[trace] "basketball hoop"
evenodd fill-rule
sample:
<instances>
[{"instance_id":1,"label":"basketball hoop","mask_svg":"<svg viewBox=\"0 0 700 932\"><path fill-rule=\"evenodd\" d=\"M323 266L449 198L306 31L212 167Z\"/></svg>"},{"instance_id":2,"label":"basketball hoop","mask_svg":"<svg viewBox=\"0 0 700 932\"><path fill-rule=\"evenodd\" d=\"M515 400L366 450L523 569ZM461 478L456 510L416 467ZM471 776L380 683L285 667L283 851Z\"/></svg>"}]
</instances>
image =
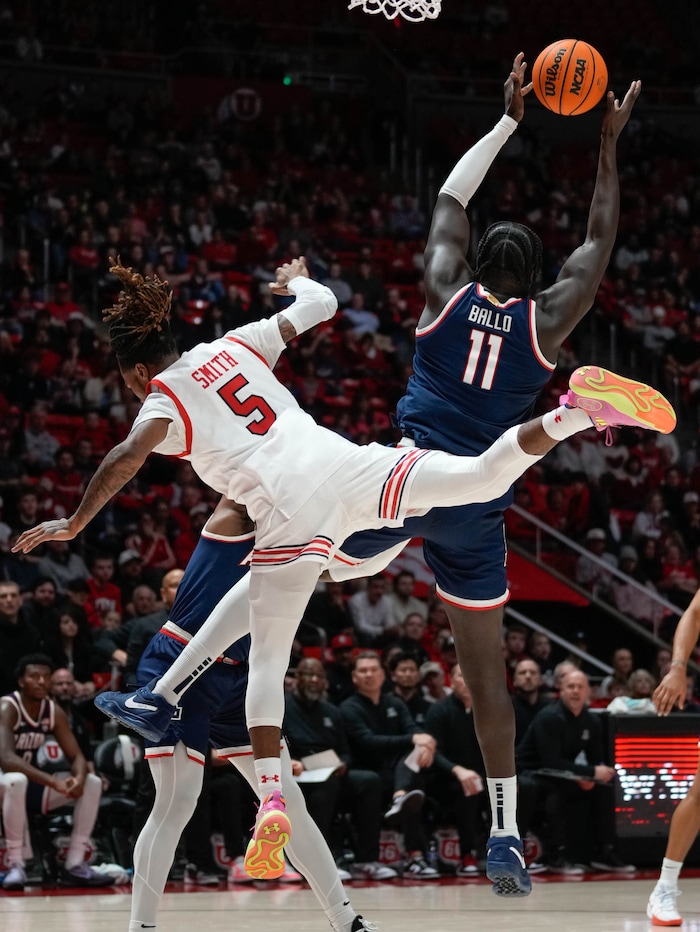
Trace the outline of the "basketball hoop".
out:
<instances>
[{"instance_id":1,"label":"basketball hoop","mask_svg":"<svg viewBox=\"0 0 700 932\"><path fill-rule=\"evenodd\" d=\"M441 0L350 0L348 10L360 6L364 12L372 15L382 13L387 19L392 20L399 16L411 22L419 22L428 19L436 19L441 11Z\"/></svg>"}]
</instances>

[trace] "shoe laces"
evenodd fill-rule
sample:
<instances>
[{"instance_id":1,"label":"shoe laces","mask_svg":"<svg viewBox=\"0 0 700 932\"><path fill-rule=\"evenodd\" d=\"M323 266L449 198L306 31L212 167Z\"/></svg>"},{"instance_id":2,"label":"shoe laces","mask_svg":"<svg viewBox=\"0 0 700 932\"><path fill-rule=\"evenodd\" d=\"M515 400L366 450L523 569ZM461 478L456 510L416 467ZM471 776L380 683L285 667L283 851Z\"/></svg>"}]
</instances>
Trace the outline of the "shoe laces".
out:
<instances>
[{"instance_id":1,"label":"shoe laces","mask_svg":"<svg viewBox=\"0 0 700 932\"><path fill-rule=\"evenodd\" d=\"M659 898L661 907L665 909L675 909L676 905L676 898L681 895L681 891L677 889L663 887L658 891L656 893Z\"/></svg>"}]
</instances>

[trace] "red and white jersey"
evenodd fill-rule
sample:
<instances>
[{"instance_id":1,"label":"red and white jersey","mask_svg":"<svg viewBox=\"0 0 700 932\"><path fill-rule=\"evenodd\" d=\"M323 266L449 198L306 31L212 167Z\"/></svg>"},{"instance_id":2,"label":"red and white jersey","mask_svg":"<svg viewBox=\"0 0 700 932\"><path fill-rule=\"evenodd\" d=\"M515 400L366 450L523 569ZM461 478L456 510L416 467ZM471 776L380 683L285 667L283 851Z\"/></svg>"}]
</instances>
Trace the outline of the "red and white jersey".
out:
<instances>
[{"instance_id":1,"label":"red and white jersey","mask_svg":"<svg viewBox=\"0 0 700 932\"><path fill-rule=\"evenodd\" d=\"M149 393L131 430L147 419L165 418L170 421L167 436L154 452L186 458L203 481L218 492L245 505L252 519L258 521L273 508L287 518L296 514L320 486L354 451L355 447L339 435L318 426L312 418L301 410L293 395L279 382L271 371L285 346L275 317L245 325L212 342L197 345L151 381Z\"/></svg>"}]
</instances>

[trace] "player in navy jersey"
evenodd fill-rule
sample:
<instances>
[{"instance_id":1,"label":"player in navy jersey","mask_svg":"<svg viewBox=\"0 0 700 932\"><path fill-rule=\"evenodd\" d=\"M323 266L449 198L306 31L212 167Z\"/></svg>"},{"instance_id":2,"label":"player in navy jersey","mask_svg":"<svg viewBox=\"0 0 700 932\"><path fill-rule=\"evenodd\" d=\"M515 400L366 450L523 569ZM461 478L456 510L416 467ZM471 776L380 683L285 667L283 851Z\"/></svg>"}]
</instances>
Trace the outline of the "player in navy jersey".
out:
<instances>
[{"instance_id":1,"label":"player in navy jersey","mask_svg":"<svg viewBox=\"0 0 700 932\"><path fill-rule=\"evenodd\" d=\"M520 53L505 84L505 116L460 159L438 194L425 254L426 305L417 328L413 373L396 411L404 445L459 454L480 454L507 428L530 417L539 394L554 370L561 344L590 308L611 256L619 219L619 189L615 145L641 90L640 81L633 82L621 104L607 93L596 182L584 241L564 263L554 284L538 292L542 246L533 231L518 223L499 222L486 229L478 245L474 271L467 258L471 229L465 210L494 159L524 115L525 63ZM459 663L472 694L475 724L486 768L492 813L487 872L498 895L524 895L530 891L517 826L513 712L504 676L501 642L505 603L508 598L503 510L512 503L512 490L494 502L433 510L425 516L408 519L401 528L362 532L347 539L341 549L351 563L372 556L407 537L423 538L425 559L435 575L438 594L445 606L453 630Z\"/></svg>"},{"instance_id":2,"label":"player in navy jersey","mask_svg":"<svg viewBox=\"0 0 700 932\"><path fill-rule=\"evenodd\" d=\"M154 806L134 848L134 872L130 932L155 925L159 903L180 836L195 808L201 788L205 760L211 744L240 771L256 792L257 784L250 741L245 722L245 695L248 678L249 636L231 646L184 695L169 728L157 743L147 741L145 754L153 775L156 791ZM138 666L137 679L141 685L162 674L196 633L225 592L248 572L247 560L254 545L252 526L243 510L223 499L208 522L187 567L165 625L147 646ZM287 807L294 824L294 834L286 849L311 886L336 932L368 932L377 928L355 913L342 886L335 863L322 834L308 814L302 793L292 778L289 754L284 744L282 755Z\"/></svg>"},{"instance_id":3,"label":"player in navy jersey","mask_svg":"<svg viewBox=\"0 0 700 932\"><path fill-rule=\"evenodd\" d=\"M58 879L63 885L93 887L110 885L114 882L111 876L94 871L84 861L85 851L98 814L102 785L98 776L88 773L86 761L69 726L65 713L49 696L52 670L51 659L42 654L28 654L19 660L17 671L18 690L0 699L0 797L9 868L1 886L6 890L22 890L26 884L24 839L26 832L27 812L46 813L58 807L73 805L73 825L65 864ZM66 761L66 772L50 773L40 768L38 757L48 737L55 739L54 750L60 749Z\"/></svg>"}]
</instances>

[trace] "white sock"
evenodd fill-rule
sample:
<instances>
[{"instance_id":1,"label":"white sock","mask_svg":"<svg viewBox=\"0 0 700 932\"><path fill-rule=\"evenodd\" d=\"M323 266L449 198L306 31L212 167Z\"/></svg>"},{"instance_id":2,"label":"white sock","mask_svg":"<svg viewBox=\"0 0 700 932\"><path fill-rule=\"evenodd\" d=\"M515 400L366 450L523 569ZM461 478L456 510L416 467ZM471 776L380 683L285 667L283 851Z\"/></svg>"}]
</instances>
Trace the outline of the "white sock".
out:
<instances>
[{"instance_id":1,"label":"white sock","mask_svg":"<svg viewBox=\"0 0 700 932\"><path fill-rule=\"evenodd\" d=\"M487 785L492 815L491 836L513 836L520 839L516 818L517 796L517 780L516 776L505 778L487 778Z\"/></svg>"},{"instance_id":2,"label":"white sock","mask_svg":"<svg viewBox=\"0 0 700 932\"><path fill-rule=\"evenodd\" d=\"M562 441L579 432L593 426L590 416L581 408L572 408L562 405L553 411L547 412L542 418L542 426L546 434L554 440Z\"/></svg>"},{"instance_id":3,"label":"white sock","mask_svg":"<svg viewBox=\"0 0 700 932\"><path fill-rule=\"evenodd\" d=\"M336 905L329 907L324 910L331 925L334 930L341 929L345 932L350 932L356 913L349 900L344 900Z\"/></svg>"},{"instance_id":4,"label":"white sock","mask_svg":"<svg viewBox=\"0 0 700 932\"><path fill-rule=\"evenodd\" d=\"M208 643L194 640L187 645L174 663L161 678L153 689L154 693L163 696L170 704L177 706L180 694L208 667L214 662Z\"/></svg>"},{"instance_id":5,"label":"white sock","mask_svg":"<svg viewBox=\"0 0 700 932\"><path fill-rule=\"evenodd\" d=\"M258 784L258 791L261 801L270 793L276 790L281 790L281 769L280 758L261 758L255 760L255 771Z\"/></svg>"},{"instance_id":6,"label":"white sock","mask_svg":"<svg viewBox=\"0 0 700 932\"><path fill-rule=\"evenodd\" d=\"M683 863L664 857L661 871L657 885L672 889L676 889L678 884L679 876Z\"/></svg>"}]
</instances>

